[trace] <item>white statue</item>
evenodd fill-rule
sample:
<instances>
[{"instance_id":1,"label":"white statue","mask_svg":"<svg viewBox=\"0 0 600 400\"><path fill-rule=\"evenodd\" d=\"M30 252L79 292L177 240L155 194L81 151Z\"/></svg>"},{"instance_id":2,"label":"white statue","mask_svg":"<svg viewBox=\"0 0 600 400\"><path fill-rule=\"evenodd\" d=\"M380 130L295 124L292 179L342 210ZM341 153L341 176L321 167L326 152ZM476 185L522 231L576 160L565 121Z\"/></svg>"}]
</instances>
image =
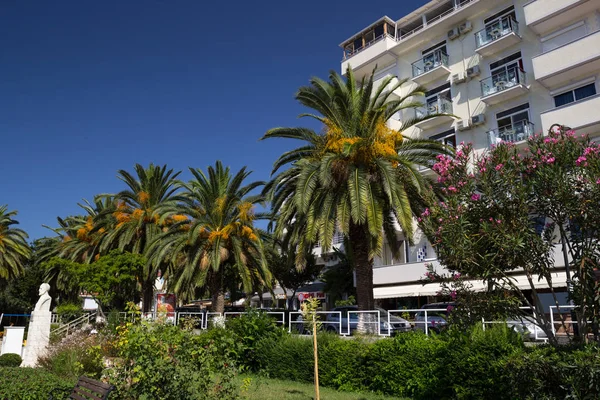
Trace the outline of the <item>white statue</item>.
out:
<instances>
[{"instance_id":1,"label":"white statue","mask_svg":"<svg viewBox=\"0 0 600 400\"><path fill-rule=\"evenodd\" d=\"M50 289L50 285L46 283L41 283L39 290L40 297L31 315L29 326L27 341L24 351L22 366L35 367L37 364L38 357L42 356L46 351L49 342L51 319L50 304L51 306L51 298L48 293Z\"/></svg>"},{"instance_id":2,"label":"white statue","mask_svg":"<svg viewBox=\"0 0 600 400\"><path fill-rule=\"evenodd\" d=\"M50 285L47 283L41 283L38 294L40 295L40 297L34 308L34 313L41 312L46 312L50 311L51 299L50 295L48 293L50 289Z\"/></svg>"}]
</instances>

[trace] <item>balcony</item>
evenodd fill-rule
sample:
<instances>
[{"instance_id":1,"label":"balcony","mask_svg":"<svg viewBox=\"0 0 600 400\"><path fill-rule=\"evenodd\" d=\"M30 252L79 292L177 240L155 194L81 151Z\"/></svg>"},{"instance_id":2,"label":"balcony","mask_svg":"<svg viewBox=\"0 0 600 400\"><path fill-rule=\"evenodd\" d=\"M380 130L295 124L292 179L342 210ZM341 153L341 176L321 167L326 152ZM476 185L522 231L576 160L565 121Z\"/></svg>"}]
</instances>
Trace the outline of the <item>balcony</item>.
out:
<instances>
[{"instance_id":1,"label":"balcony","mask_svg":"<svg viewBox=\"0 0 600 400\"><path fill-rule=\"evenodd\" d=\"M496 145L503 142L518 143L526 140L534 134L534 124L526 120L525 120L514 123L510 126L500 128L488 131L489 145Z\"/></svg>"},{"instance_id":2,"label":"balcony","mask_svg":"<svg viewBox=\"0 0 600 400\"><path fill-rule=\"evenodd\" d=\"M600 95L589 97L545 112L541 114L542 127L543 132L547 132L553 124L558 123L569 127L577 132L577 134L588 134L596 136L600 131L600 113L597 111L600 110Z\"/></svg>"},{"instance_id":3,"label":"balcony","mask_svg":"<svg viewBox=\"0 0 600 400\"><path fill-rule=\"evenodd\" d=\"M377 37L373 40L369 42L365 42L364 46L357 48L351 52L345 53L342 63L342 73L345 74L348 66L352 67L356 74L357 79L361 79L370 73L377 66L381 68L396 62L396 56L388 50L396 45L396 41L392 35L386 34Z\"/></svg>"},{"instance_id":4,"label":"balcony","mask_svg":"<svg viewBox=\"0 0 600 400\"><path fill-rule=\"evenodd\" d=\"M547 87L551 88L560 86L578 78L595 74L600 68L600 30L580 38L574 41L533 58L532 60L535 79Z\"/></svg>"},{"instance_id":5,"label":"balcony","mask_svg":"<svg viewBox=\"0 0 600 400\"><path fill-rule=\"evenodd\" d=\"M443 78L447 78L451 72L448 66L448 55L440 50L438 50L428 55L417 61L412 64L412 71L413 81L418 84L423 86Z\"/></svg>"},{"instance_id":6,"label":"balcony","mask_svg":"<svg viewBox=\"0 0 600 400\"><path fill-rule=\"evenodd\" d=\"M455 118L451 115L453 111L451 99L439 97L434 103L428 103L426 108L416 110L416 118L429 118L415 124L414 126L422 130L426 130L447 123L452 123Z\"/></svg>"},{"instance_id":7,"label":"balcony","mask_svg":"<svg viewBox=\"0 0 600 400\"><path fill-rule=\"evenodd\" d=\"M504 17L495 22L488 25L482 30L475 33L476 43L476 52L483 56L488 56L499 53L499 52L516 44L521 41L521 37L519 35L519 26L517 22L510 17Z\"/></svg>"},{"instance_id":8,"label":"balcony","mask_svg":"<svg viewBox=\"0 0 600 400\"><path fill-rule=\"evenodd\" d=\"M524 94L530 90L526 85L526 75L524 71L518 67L512 67L497 73L487 78L480 81L482 96L481 100L490 106Z\"/></svg>"},{"instance_id":9,"label":"balcony","mask_svg":"<svg viewBox=\"0 0 600 400\"><path fill-rule=\"evenodd\" d=\"M525 21L528 27L538 34L543 35L576 21L588 13L593 13L598 6L594 1L582 0L537 0L529 3L524 6Z\"/></svg>"}]
</instances>

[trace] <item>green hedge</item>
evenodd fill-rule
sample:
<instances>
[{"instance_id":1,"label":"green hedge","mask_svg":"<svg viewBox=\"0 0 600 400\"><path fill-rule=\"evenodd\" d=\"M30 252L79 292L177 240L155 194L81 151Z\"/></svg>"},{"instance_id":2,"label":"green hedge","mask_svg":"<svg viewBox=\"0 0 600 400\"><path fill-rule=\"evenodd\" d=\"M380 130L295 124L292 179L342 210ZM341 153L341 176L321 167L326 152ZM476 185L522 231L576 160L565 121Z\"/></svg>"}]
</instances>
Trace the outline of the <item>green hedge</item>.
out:
<instances>
[{"instance_id":1,"label":"green hedge","mask_svg":"<svg viewBox=\"0 0 600 400\"><path fill-rule=\"evenodd\" d=\"M58 400L67 398L70 389L74 387L75 381L61 378L53 374L42 369L11 367L0 368L0 400L47 400L51 391L55 388L66 389L54 397Z\"/></svg>"},{"instance_id":2,"label":"green hedge","mask_svg":"<svg viewBox=\"0 0 600 400\"><path fill-rule=\"evenodd\" d=\"M498 326L484 330L478 326L467 332L455 332L429 337L417 332L403 334L396 337L377 340L359 339L347 339L328 334L319 334L319 361L320 381L321 385L349 391L370 391L416 399L566 399L600 399L600 352L597 346L564 347L556 349L548 346L525 347L520 337L507 327ZM270 338L257 342L257 361L269 377L312 383L314 367L311 338L285 335L279 338Z\"/></svg>"}]
</instances>

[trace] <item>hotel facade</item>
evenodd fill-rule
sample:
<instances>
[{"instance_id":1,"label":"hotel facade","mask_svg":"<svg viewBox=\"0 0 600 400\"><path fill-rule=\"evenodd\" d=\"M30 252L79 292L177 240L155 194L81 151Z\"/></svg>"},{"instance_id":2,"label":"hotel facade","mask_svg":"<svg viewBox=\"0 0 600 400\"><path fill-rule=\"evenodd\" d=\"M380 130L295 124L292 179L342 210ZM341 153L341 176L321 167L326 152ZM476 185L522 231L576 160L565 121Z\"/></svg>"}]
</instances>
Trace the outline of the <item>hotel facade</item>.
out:
<instances>
[{"instance_id":1,"label":"hotel facade","mask_svg":"<svg viewBox=\"0 0 600 400\"><path fill-rule=\"evenodd\" d=\"M350 66L359 79L369 75L376 67L375 86L388 76L398 79L409 78L407 84L392 93L400 97L414 85L422 85L426 90L422 109L395 116L389 123L391 127L400 127L400 120L430 113L446 113L454 116L440 116L423 122L403 134L413 137L428 138L454 146L461 142L471 142L476 152L483 152L493 144L508 140L522 146L532 134L546 132L556 122L596 138L600 136L600 89L598 82L600 67L600 0L537 0L533 1L463 0L434 0L398 20L383 17L341 43L343 54L341 65L342 74ZM422 285L419 281L425 275L427 262L443 270L437 261L434 249L421 232L416 232L413 246L409 245L398 226L397 239L404 250L398 259L393 258L386 244L382 256L376 259L374 269L374 297L390 307L432 301L440 287L434 284ZM566 290L566 275L561 249L558 244L555 248L556 271L553 276L554 286ZM325 265L335 263L334 257L317 246L314 251ZM529 286L524 276L515 275L515 280L526 290ZM338 237L333 246L342 247L342 238ZM426 168L423 174L434 174Z\"/></svg>"}]
</instances>

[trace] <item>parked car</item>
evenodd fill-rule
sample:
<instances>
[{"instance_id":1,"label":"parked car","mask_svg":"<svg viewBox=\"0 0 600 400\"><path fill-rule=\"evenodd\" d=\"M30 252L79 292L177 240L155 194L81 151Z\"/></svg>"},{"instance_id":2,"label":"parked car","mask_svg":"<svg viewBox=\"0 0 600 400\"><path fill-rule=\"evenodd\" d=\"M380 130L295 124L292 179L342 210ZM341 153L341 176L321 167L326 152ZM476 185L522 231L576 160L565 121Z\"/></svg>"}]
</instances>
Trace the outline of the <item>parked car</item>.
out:
<instances>
[{"instance_id":1,"label":"parked car","mask_svg":"<svg viewBox=\"0 0 600 400\"><path fill-rule=\"evenodd\" d=\"M448 327L448 317L450 312L455 305L454 303L445 303L433 303L427 304L421 307L421 311L418 311L415 317L415 330L425 331L425 325L427 327L428 332L432 332L439 333ZM425 310L427 310L427 319L425 315Z\"/></svg>"},{"instance_id":2,"label":"parked car","mask_svg":"<svg viewBox=\"0 0 600 400\"><path fill-rule=\"evenodd\" d=\"M357 329L359 321L359 313L354 312L359 310L357 306L344 306L335 308L329 311L336 312L338 311L342 314L332 313L326 315L325 321L323 321L323 329L340 334L353 333ZM389 316L390 322L388 326L388 311L380 308L376 308L379 313L379 321L372 323L366 322L367 329L379 326L379 330L381 334L388 334L395 335L402 332L406 332L412 329L410 322L400 317L393 315ZM376 313L368 313L372 318ZM341 333L340 330L340 314L341 316Z\"/></svg>"},{"instance_id":3,"label":"parked car","mask_svg":"<svg viewBox=\"0 0 600 400\"><path fill-rule=\"evenodd\" d=\"M513 329L518 333L522 335L523 339L528 340L547 339L547 334L543 330L538 324L533 317L521 317L519 318L514 318L511 320L507 321L507 325Z\"/></svg>"}]
</instances>

